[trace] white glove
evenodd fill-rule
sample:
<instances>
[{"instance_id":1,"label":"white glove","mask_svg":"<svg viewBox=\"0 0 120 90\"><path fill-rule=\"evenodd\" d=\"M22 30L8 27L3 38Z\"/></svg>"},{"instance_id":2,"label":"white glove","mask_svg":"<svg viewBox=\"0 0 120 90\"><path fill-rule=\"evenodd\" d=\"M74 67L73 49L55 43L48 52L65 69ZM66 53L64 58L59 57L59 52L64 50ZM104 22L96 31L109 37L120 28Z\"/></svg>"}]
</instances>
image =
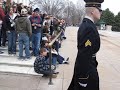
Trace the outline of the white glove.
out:
<instances>
[{"instance_id":1,"label":"white glove","mask_svg":"<svg viewBox=\"0 0 120 90\"><path fill-rule=\"evenodd\" d=\"M87 87L87 84L85 84L78 82L80 86L85 87Z\"/></svg>"}]
</instances>

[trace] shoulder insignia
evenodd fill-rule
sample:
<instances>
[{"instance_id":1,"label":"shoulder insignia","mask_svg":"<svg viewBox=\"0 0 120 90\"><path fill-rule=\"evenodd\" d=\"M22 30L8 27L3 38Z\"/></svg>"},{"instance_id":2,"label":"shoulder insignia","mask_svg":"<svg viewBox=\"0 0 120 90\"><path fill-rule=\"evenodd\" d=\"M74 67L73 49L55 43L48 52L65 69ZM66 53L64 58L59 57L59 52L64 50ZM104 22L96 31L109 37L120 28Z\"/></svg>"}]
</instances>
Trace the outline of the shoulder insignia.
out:
<instances>
[{"instance_id":1,"label":"shoulder insignia","mask_svg":"<svg viewBox=\"0 0 120 90\"><path fill-rule=\"evenodd\" d=\"M90 46L91 46L91 44L90 40L87 40L85 43L85 47Z\"/></svg>"}]
</instances>

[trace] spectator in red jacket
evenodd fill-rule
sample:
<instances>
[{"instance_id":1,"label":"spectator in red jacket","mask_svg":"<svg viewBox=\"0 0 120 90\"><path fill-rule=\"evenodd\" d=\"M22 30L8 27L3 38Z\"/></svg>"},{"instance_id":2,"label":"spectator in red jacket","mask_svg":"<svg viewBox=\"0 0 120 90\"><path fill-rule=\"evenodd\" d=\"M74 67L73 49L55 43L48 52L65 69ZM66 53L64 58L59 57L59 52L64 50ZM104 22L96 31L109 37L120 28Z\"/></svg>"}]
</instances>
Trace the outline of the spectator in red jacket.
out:
<instances>
[{"instance_id":1,"label":"spectator in red jacket","mask_svg":"<svg viewBox=\"0 0 120 90\"><path fill-rule=\"evenodd\" d=\"M5 15L3 9L0 7L0 20L2 20L3 22Z\"/></svg>"},{"instance_id":2,"label":"spectator in red jacket","mask_svg":"<svg viewBox=\"0 0 120 90\"><path fill-rule=\"evenodd\" d=\"M2 33L1 35L2 24L5 16L4 12L2 8L2 3L0 3L0 47L1 45L1 39ZM0 51L0 55L1 54L4 52Z\"/></svg>"}]
</instances>

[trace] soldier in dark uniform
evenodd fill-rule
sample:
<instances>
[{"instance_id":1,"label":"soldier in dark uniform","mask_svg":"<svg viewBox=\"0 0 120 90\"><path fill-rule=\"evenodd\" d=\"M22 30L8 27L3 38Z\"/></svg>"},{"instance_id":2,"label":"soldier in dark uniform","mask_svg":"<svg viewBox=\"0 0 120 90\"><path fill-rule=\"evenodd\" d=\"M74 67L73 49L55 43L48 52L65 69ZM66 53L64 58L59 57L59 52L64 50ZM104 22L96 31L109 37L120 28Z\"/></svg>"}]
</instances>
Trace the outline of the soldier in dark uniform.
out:
<instances>
[{"instance_id":1,"label":"soldier in dark uniform","mask_svg":"<svg viewBox=\"0 0 120 90\"><path fill-rule=\"evenodd\" d=\"M96 53L99 51L100 47L100 39L99 34L95 25L96 22L100 19L101 13L101 3L105 0L84 0L86 3L86 13L85 18L84 18L82 23L79 28L78 33L77 42L78 52L76 60L74 69L74 73L70 86L69 85L68 90L99 90L99 77L97 69L98 62L96 60Z\"/></svg>"}]
</instances>

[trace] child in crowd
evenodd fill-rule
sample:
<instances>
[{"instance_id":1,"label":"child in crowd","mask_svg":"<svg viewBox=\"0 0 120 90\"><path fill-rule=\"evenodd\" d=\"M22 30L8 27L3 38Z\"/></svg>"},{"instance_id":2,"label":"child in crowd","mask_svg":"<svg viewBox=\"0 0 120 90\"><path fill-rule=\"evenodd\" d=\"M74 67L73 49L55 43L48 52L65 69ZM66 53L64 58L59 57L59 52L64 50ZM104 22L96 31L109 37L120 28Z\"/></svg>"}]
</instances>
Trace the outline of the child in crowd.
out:
<instances>
[{"instance_id":1,"label":"child in crowd","mask_svg":"<svg viewBox=\"0 0 120 90\"><path fill-rule=\"evenodd\" d=\"M58 64L69 64L69 60L68 62L69 58L69 57L66 59L60 55L59 54L57 50L56 49L56 44L53 44L52 49L52 64L55 65L56 65L58 61ZM48 39L45 37L43 37L42 40L42 45L40 45L48 50L49 46L48 47L49 44ZM49 57L49 55L45 56L48 57Z\"/></svg>"},{"instance_id":2,"label":"child in crowd","mask_svg":"<svg viewBox=\"0 0 120 90\"><path fill-rule=\"evenodd\" d=\"M39 74L43 74L43 76L50 76L50 69L49 71L50 68L48 59L46 58L47 54L47 50L45 48L41 48L40 53L40 54L36 59L34 63L34 68L35 72ZM59 72L55 72L56 66L54 65L52 65L52 69L51 73L56 76L56 74L60 73Z\"/></svg>"}]
</instances>

